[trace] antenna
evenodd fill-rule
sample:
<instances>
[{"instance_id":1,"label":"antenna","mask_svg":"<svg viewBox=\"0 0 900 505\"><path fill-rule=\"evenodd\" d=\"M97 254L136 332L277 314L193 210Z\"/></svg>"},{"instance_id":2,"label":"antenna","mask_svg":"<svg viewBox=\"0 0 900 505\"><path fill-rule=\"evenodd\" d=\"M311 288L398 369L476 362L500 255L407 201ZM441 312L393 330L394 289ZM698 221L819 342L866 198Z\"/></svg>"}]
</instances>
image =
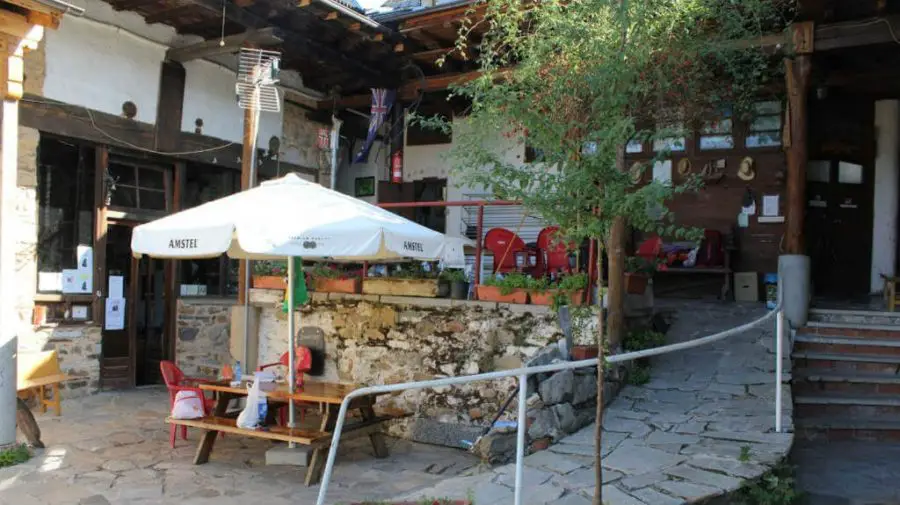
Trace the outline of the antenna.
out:
<instances>
[{"instance_id":1,"label":"antenna","mask_svg":"<svg viewBox=\"0 0 900 505\"><path fill-rule=\"evenodd\" d=\"M274 85L279 79L281 52L258 49L241 48L239 56L238 67L238 77L235 88L239 107L243 109L254 109L265 112L279 112L281 108L281 102L278 90Z\"/></svg>"}]
</instances>

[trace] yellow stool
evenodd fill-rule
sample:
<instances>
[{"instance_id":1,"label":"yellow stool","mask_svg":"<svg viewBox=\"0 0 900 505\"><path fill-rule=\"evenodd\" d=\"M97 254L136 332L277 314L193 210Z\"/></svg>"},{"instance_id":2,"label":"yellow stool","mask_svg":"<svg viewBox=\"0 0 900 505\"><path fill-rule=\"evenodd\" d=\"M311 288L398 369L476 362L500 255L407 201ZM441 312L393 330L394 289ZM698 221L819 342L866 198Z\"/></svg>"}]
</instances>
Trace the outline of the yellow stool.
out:
<instances>
[{"instance_id":1,"label":"yellow stool","mask_svg":"<svg viewBox=\"0 0 900 505\"><path fill-rule=\"evenodd\" d=\"M888 311L892 312L894 311L898 301L896 286L897 282L900 281L900 277L888 276L882 274L881 276L884 282L884 287L883 292L885 301Z\"/></svg>"}]
</instances>

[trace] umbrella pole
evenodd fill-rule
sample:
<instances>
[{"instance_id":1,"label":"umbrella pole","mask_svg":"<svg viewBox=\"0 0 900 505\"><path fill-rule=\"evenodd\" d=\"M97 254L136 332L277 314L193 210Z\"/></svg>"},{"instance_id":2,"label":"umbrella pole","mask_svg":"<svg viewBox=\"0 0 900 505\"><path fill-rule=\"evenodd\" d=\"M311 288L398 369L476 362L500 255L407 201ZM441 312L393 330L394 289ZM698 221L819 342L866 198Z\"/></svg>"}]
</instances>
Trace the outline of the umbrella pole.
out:
<instances>
[{"instance_id":1,"label":"umbrella pole","mask_svg":"<svg viewBox=\"0 0 900 505\"><path fill-rule=\"evenodd\" d=\"M293 395L295 391L296 376L295 367L295 336L295 323L294 314L295 310L294 297L295 271L294 257L288 257L288 293L287 297L288 305L288 329L289 391L291 400L289 403L289 421L288 425L292 430L295 426L295 404L293 400ZM296 445L291 441L289 447L293 448Z\"/></svg>"}]
</instances>

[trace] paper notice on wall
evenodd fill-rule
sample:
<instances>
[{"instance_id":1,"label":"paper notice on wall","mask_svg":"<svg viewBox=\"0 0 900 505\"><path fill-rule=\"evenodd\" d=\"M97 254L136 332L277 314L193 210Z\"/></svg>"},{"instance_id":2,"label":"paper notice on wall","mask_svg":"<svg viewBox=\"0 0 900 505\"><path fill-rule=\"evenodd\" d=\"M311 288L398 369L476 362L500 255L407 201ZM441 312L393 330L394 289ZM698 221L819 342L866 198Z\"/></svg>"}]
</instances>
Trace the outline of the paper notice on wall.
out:
<instances>
[{"instance_id":1,"label":"paper notice on wall","mask_svg":"<svg viewBox=\"0 0 900 505\"><path fill-rule=\"evenodd\" d=\"M108 280L108 298L124 298L124 277L111 275Z\"/></svg>"},{"instance_id":2,"label":"paper notice on wall","mask_svg":"<svg viewBox=\"0 0 900 505\"><path fill-rule=\"evenodd\" d=\"M763 195L763 202L762 215L765 216L770 216L770 217L779 215L779 195L775 194L776 195Z\"/></svg>"},{"instance_id":3,"label":"paper notice on wall","mask_svg":"<svg viewBox=\"0 0 900 505\"><path fill-rule=\"evenodd\" d=\"M63 276L61 272L39 272L38 277L38 291L43 292L61 292L63 288Z\"/></svg>"},{"instance_id":4,"label":"paper notice on wall","mask_svg":"<svg viewBox=\"0 0 900 505\"><path fill-rule=\"evenodd\" d=\"M76 320L83 321L88 319L88 306L84 305L72 305L72 319Z\"/></svg>"},{"instance_id":5,"label":"paper notice on wall","mask_svg":"<svg viewBox=\"0 0 900 505\"><path fill-rule=\"evenodd\" d=\"M107 298L105 302L105 309L104 328L107 330L122 330L125 326L125 300L121 298Z\"/></svg>"},{"instance_id":6,"label":"paper notice on wall","mask_svg":"<svg viewBox=\"0 0 900 505\"><path fill-rule=\"evenodd\" d=\"M93 271L88 271L84 272L79 270L76 275L77 290L76 293L88 294L92 293L93 288L92 284L93 276Z\"/></svg>"},{"instance_id":7,"label":"paper notice on wall","mask_svg":"<svg viewBox=\"0 0 900 505\"><path fill-rule=\"evenodd\" d=\"M79 293L78 278L78 271L73 269L64 269L61 274L62 278L62 293L72 294Z\"/></svg>"},{"instance_id":8,"label":"paper notice on wall","mask_svg":"<svg viewBox=\"0 0 900 505\"><path fill-rule=\"evenodd\" d=\"M663 161L658 161L654 163L652 172L653 180L666 185L671 185L672 181L672 160L665 160Z\"/></svg>"},{"instance_id":9,"label":"paper notice on wall","mask_svg":"<svg viewBox=\"0 0 900 505\"><path fill-rule=\"evenodd\" d=\"M92 247L84 245L77 245L77 258L78 264L76 269L80 272L92 272L93 268L93 254Z\"/></svg>"}]
</instances>

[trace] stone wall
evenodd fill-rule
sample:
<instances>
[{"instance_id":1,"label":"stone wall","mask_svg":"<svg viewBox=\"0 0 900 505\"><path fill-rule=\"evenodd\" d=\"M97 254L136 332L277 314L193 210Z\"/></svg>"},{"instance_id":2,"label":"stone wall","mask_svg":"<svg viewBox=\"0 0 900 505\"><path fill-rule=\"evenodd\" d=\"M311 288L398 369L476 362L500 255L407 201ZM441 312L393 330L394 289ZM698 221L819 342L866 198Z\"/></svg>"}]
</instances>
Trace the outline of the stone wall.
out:
<instances>
[{"instance_id":1,"label":"stone wall","mask_svg":"<svg viewBox=\"0 0 900 505\"><path fill-rule=\"evenodd\" d=\"M231 308L235 302L230 299L179 299L177 306L177 324L176 363L187 376L212 377L218 376L221 366L232 361L229 345L230 335L230 320Z\"/></svg>"},{"instance_id":2,"label":"stone wall","mask_svg":"<svg viewBox=\"0 0 900 505\"><path fill-rule=\"evenodd\" d=\"M314 379L356 384L360 386L388 384L474 374L521 367L532 361L560 359L561 354L547 354L562 337L556 316L548 307L439 299L367 295L315 294L312 301L297 314L296 326L301 339L324 339L326 359L324 374ZM392 424L388 429L390 435L437 444L464 447L478 438L516 388L515 378L459 386L405 392L379 397L378 408L387 413L410 413L410 417ZM596 372L584 372L561 384L554 382L553 376L541 378L551 385L558 384L563 392L560 397L542 400L538 391L530 402L530 414L537 426L531 429L533 441L545 439L549 442L583 425L593 412ZM273 362L287 349L287 315L281 311L280 297L251 295L251 302L261 307L258 349L260 363ZM516 407L515 397L500 419L515 419ZM508 440L498 435L497 449ZM503 459L504 455L486 459Z\"/></svg>"},{"instance_id":3,"label":"stone wall","mask_svg":"<svg viewBox=\"0 0 900 505\"><path fill-rule=\"evenodd\" d=\"M61 371L77 378L63 383L64 398L79 397L99 392L101 341L101 327L97 325L73 325L38 327L24 336L19 335L19 354L53 350L57 351Z\"/></svg>"}]
</instances>

